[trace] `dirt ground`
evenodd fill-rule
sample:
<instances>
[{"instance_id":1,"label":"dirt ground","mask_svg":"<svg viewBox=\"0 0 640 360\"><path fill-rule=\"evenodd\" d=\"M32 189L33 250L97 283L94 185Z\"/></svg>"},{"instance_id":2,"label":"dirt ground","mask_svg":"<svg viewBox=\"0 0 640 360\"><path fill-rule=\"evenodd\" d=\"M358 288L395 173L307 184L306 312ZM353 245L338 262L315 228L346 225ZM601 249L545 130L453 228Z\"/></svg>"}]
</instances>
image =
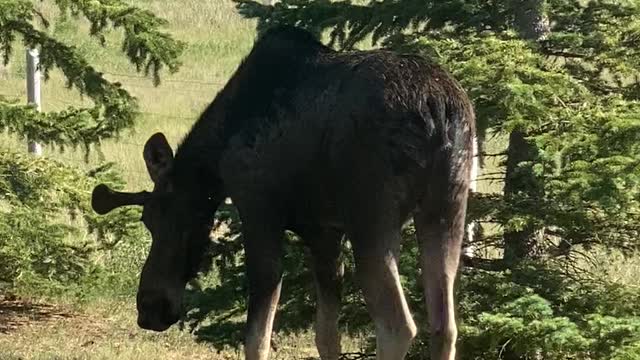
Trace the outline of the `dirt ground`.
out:
<instances>
[{"instance_id":1,"label":"dirt ground","mask_svg":"<svg viewBox=\"0 0 640 360\"><path fill-rule=\"evenodd\" d=\"M123 304L105 304L90 311L86 309L77 310L68 306L44 303L8 296L0 297L0 360L35 359L151 359L237 359L235 352L219 352L206 344L197 343L189 333L173 329L161 334L142 331L135 326L135 318Z\"/></svg>"},{"instance_id":2,"label":"dirt ground","mask_svg":"<svg viewBox=\"0 0 640 360\"><path fill-rule=\"evenodd\" d=\"M54 321L61 321L70 320L81 315L75 314L69 309L65 309L60 306L42 303L33 302L25 299L20 299L12 295L6 296L0 295L0 334L6 335L17 331L22 327Z\"/></svg>"},{"instance_id":3,"label":"dirt ground","mask_svg":"<svg viewBox=\"0 0 640 360\"><path fill-rule=\"evenodd\" d=\"M149 332L138 328L135 322L135 308L129 301L92 304L79 308L66 305L46 303L0 295L0 360L24 360L129 359L243 359L241 346L218 348L186 331L180 330L175 326L162 333ZM319 359L314 345L312 331L296 334L275 334L274 339L277 344L277 351L273 352L272 358L281 360L296 359Z\"/></svg>"}]
</instances>

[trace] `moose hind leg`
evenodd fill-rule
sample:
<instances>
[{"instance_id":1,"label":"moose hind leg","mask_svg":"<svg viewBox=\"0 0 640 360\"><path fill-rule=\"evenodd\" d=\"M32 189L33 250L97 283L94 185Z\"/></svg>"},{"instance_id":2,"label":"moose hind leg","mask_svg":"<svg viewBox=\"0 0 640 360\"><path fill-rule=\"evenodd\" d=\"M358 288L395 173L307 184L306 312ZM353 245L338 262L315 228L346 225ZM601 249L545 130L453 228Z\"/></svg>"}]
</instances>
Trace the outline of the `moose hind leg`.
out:
<instances>
[{"instance_id":1,"label":"moose hind leg","mask_svg":"<svg viewBox=\"0 0 640 360\"><path fill-rule=\"evenodd\" d=\"M461 190L447 195L440 201L431 201L422 204L420 210L414 215L414 219L420 251L423 282L430 324L431 344L431 360L454 360L456 351L457 329L455 321L454 298L454 283L458 269L462 243L465 229L465 217L467 194L463 187L454 187Z\"/></svg>"},{"instance_id":2,"label":"moose hind leg","mask_svg":"<svg viewBox=\"0 0 640 360\"><path fill-rule=\"evenodd\" d=\"M311 251L311 267L313 271L317 297L315 328L315 341L321 360L338 360L341 352L340 335L338 329L338 319L340 304L343 268L339 258L342 233L331 229L318 228L302 232L301 236Z\"/></svg>"},{"instance_id":3,"label":"moose hind leg","mask_svg":"<svg viewBox=\"0 0 640 360\"><path fill-rule=\"evenodd\" d=\"M357 276L364 295L368 310L374 321L376 328L376 352L378 360L400 360L404 358L416 334L417 330L404 295L399 278L397 262L397 256L400 239L400 226L381 226L377 225L369 225L361 226L351 234L353 245Z\"/></svg>"}]
</instances>

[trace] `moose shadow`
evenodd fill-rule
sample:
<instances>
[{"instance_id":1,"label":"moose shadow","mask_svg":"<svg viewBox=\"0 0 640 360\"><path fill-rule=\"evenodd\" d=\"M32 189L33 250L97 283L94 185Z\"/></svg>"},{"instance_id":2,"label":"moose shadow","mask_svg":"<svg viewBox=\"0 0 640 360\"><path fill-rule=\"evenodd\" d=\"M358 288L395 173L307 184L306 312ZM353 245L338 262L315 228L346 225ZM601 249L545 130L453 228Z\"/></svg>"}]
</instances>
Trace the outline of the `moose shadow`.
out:
<instances>
[{"instance_id":1,"label":"moose shadow","mask_svg":"<svg viewBox=\"0 0 640 360\"><path fill-rule=\"evenodd\" d=\"M197 341L209 343L218 349L230 348L239 349L243 343L247 307L246 300L248 292L244 266L240 255L234 261L213 259L220 283L216 286L206 288L188 287L185 297L185 305L188 310L179 325L196 336ZM308 257L306 250L298 241L288 241L285 250L283 284L278 309L274 323L274 332L284 336L306 331L312 328L315 315L315 289L312 274L306 265ZM347 270L343 287L343 304L340 320L340 331L344 334L360 334L365 328L373 332L372 325L358 289L353 280L353 274ZM277 344L272 341L272 345L277 349ZM375 349L373 341L370 348Z\"/></svg>"},{"instance_id":2,"label":"moose shadow","mask_svg":"<svg viewBox=\"0 0 640 360\"><path fill-rule=\"evenodd\" d=\"M4 296L0 295L0 334L7 334L18 329L19 327L27 325L34 322L39 322L63 318L69 318L73 316L52 305L35 303L10 296Z\"/></svg>"}]
</instances>

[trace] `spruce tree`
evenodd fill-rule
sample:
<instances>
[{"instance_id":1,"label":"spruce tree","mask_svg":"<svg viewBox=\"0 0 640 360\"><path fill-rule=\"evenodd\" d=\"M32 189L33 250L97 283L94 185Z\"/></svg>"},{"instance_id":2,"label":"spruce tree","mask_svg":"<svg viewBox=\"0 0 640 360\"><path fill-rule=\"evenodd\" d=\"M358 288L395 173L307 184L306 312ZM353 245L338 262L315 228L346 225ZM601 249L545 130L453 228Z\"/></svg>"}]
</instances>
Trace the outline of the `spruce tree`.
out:
<instances>
[{"instance_id":1,"label":"spruce tree","mask_svg":"<svg viewBox=\"0 0 640 360\"><path fill-rule=\"evenodd\" d=\"M536 178L531 165L538 160L538 150L532 140L527 138L525 129L514 128L509 135L506 157L504 184L504 199L508 201L519 193L525 193L528 198L544 197L544 187L541 181ZM523 0L516 3L514 15L514 24L519 34L524 40L536 42L542 41L548 37L550 32L549 19L546 13L544 0ZM513 263L526 258L534 258L544 253L544 228L529 225L521 229L504 231L504 258L507 263ZM519 166L524 163L530 166Z\"/></svg>"},{"instance_id":2,"label":"spruce tree","mask_svg":"<svg viewBox=\"0 0 640 360\"><path fill-rule=\"evenodd\" d=\"M501 166L480 178L502 181L502 191L477 194L471 199L469 219L499 226L498 231L486 233L477 246L501 250L500 258L473 259L462 269L457 291L460 320L460 359L498 358L593 359L629 359L639 357L637 290L610 282L607 278L581 267L579 259L593 255L592 248L616 249L632 255L639 248L640 227L640 4L636 1L511 0L506 2L397 0L330 1L326 0L282 0L269 7L252 0L234 0L243 16L259 19L260 30L279 24L291 24L308 29L336 49L347 51L363 47L385 47L401 52L418 53L444 66L461 82L475 104L481 150L494 138L505 144L502 150L482 156L502 158ZM425 311L420 289L414 241L404 242L399 267L414 316L420 318ZM349 283L345 293L344 322L350 330L362 325L362 305L353 300L358 288ZM422 332L411 349L410 359L427 359L429 338ZM404 235L414 233L410 225ZM346 279L352 270L348 262Z\"/></svg>"},{"instance_id":3,"label":"spruce tree","mask_svg":"<svg viewBox=\"0 0 640 360\"><path fill-rule=\"evenodd\" d=\"M0 282L16 286L20 282L44 282L49 286L76 279L91 268L87 258L93 250L112 246L124 238L138 235L139 209L125 209L103 217L97 215L90 208L91 189L99 182L106 182L120 189L124 184L110 163L86 172L45 157L36 159L24 154L4 150L0 155ZM59 112L38 112L33 105L20 104L13 100L0 97L0 131L24 138L59 147L82 146L86 153L106 139L115 137L123 130L134 126L138 109L136 99L117 83L107 80L99 70L88 62L78 49L57 39L49 30L50 19L44 18L31 0L0 0L0 52L4 65L8 64L14 51L21 52L26 48L37 48L40 53L40 66L46 80L53 69L59 69L66 79L68 87L77 90L92 101L93 105L85 108L71 107ZM150 76L155 84L159 84L161 71L165 68L174 73L180 66L179 57L185 45L161 30L165 21L149 12L119 0L53 0L60 16L84 18L90 23L89 36L106 46L105 33L111 29L122 29L122 52L138 70ZM69 243L69 236L88 231L96 234L95 241ZM80 220L81 227L70 225L63 215Z\"/></svg>"},{"instance_id":4,"label":"spruce tree","mask_svg":"<svg viewBox=\"0 0 640 360\"><path fill-rule=\"evenodd\" d=\"M471 217L500 226L500 233L487 236L482 245L503 249L505 262L496 264L502 267L533 257L574 256L578 250L598 245L627 251L639 248L640 162L640 5L637 1L515 0L500 2L398 0L366 1L283 0L269 7L250 0L235 0L240 12L250 18L260 18L263 28L282 23L293 24L327 36L327 44L344 51L361 46L387 47L399 51L420 53L443 65L463 84L475 103L480 141L492 134L507 140L500 177L505 189L502 194L482 194L473 199Z\"/></svg>"}]
</instances>

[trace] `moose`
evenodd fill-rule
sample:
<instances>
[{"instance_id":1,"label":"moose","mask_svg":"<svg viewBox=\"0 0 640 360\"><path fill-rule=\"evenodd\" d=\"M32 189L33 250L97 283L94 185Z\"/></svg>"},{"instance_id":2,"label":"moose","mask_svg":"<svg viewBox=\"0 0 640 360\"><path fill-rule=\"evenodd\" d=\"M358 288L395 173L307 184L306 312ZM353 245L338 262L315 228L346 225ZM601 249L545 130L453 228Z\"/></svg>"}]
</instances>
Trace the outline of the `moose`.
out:
<instances>
[{"instance_id":1,"label":"moose","mask_svg":"<svg viewBox=\"0 0 640 360\"><path fill-rule=\"evenodd\" d=\"M186 283L196 276L210 238L214 214L223 201L230 197L239 212L249 289L245 344L245 359L264 360L269 357L273 323L281 290L284 231L289 230L300 236L309 250L316 291L315 343L322 360L337 360L341 353L338 320L342 276L339 255L343 236L351 241L357 280L376 330L376 355L379 360L404 359L417 332L399 277L398 260L402 227L413 218L420 251L421 274L428 312L432 360L454 360L456 349L457 330L454 314L454 287L464 232L476 115L465 91L448 72L424 57L385 50L339 52L323 44L307 31L291 26L276 26L264 32L212 103L206 108L174 152L162 132L152 135L144 145L143 156L154 190L134 193L118 192L100 183L92 193L92 208L101 215L125 205L143 205L142 221L152 235L152 244L141 274L137 295L138 325L145 329L164 331L179 320Z\"/></svg>"}]
</instances>

